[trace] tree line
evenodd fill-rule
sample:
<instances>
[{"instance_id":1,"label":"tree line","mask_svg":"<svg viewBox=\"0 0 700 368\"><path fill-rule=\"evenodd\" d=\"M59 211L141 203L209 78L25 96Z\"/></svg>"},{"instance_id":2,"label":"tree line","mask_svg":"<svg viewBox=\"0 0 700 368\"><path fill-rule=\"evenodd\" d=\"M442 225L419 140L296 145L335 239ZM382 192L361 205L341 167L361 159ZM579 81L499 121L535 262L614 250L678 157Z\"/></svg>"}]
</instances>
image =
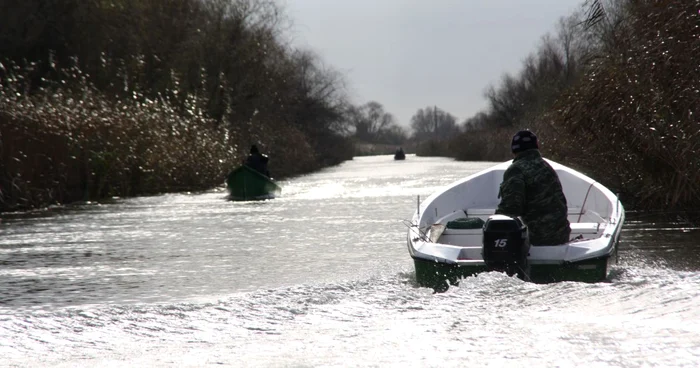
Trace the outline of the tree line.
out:
<instances>
[{"instance_id":1,"label":"tree line","mask_svg":"<svg viewBox=\"0 0 700 368\"><path fill-rule=\"evenodd\" d=\"M312 51L291 47L285 35L292 25L276 0L55 0L1 0L0 21L0 212L33 208L55 203L177 191L203 190L222 184L226 173L242 162L251 144L256 144L271 157L270 168L279 178L299 174L353 158L353 131L357 123L357 111L370 111L353 105L346 94L344 76L323 64Z\"/></svg>"},{"instance_id":2,"label":"tree line","mask_svg":"<svg viewBox=\"0 0 700 368\"><path fill-rule=\"evenodd\" d=\"M435 106L419 109L411 119L412 134L407 141L416 143L418 155L439 155L474 161L503 161L511 158L510 139L517 130L531 129L539 135L543 154L587 173L620 194L623 203L635 209L695 211L700 203L700 120L700 67L697 60L700 55L700 0L586 0L576 12L559 20L554 33L543 36L538 48L524 59L519 73L503 75L500 82L485 88L487 108L457 124L455 117Z\"/></svg>"},{"instance_id":3,"label":"tree line","mask_svg":"<svg viewBox=\"0 0 700 368\"><path fill-rule=\"evenodd\" d=\"M352 158L357 141L396 145L415 144L418 154L451 156L458 159L499 161L510 158L509 139L516 130L530 127L540 136L544 153L592 175L621 194L624 202L643 208L692 208L700 201L697 122L700 70L696 61L699 51L698 11L700 0L587 0L580 10L560 21L554 34L546 35L516 75L505 74L500 82L486 89L487 108L462 122L436 106L421 107L411 119L411 134L376 100L355 106L346 95L344 76L325 66L312 51L292 47L284 37L291 24L276 0L89 0L1 0L0 27L0 211L30 208L54 203L207 188L221 184L226 173L241 162L253 142L274 158L269 168L280 177L304 173Z\"/></svg>"},{"instance_id":4,"label":"tree line","mask_svg":"<svg viewBox=\"0 0 700 368\"><path fill-rule=\"evenodd\" d=\"M387 146L384 153L393 153L397 146L409 147L408 151L412 151L420 155L447 155L448 152L442 143L462 131L455 116L435 106L430 106L418 109L416 113L411 117L409 124L410 131L397 123L395 117L390 113L385 111L383 106L374 100L352 109L350 123L354 139L359 142Z\"/></svg>"},{"instance_id":5,"label":"tree line","mask_svg":"<svg viewBox=\"0 0 700 368\"><path fill-rule=\"evenodd\" d=\"M408 133L379 102L371 101L361 105L352 104L346 93L344 76L323 64L313 51L292 47L285 34L293 25L277 0L88 0L1 0L0 25L0 211L31 209L51 204L177 191L203 190L222 184L226 173L242 162L251 144L256 144L271 157L270 169L279 178L304 173L353 158L356 142L401 146L410 138Z\"/></svg>"},{"instance_id":6,"label":"tree line","mask_svg":"<svg viewBox=\"0 0 700 368\"><path fill-rule=\"evenodd\" d=\"M510 138L519 129L530 129L538 134L544 155L587 173L620 194L623 203L631 207L648 210L695 210L700 204L700 120L700 65L697 61L700 56L700 0L587 0L579 10L559 22L555 33L544 36L538 49L525 59L518 74L505 74L499 83L486 89L487 108L464 121L461 135L441 143L449 149L447 155L463 160L500 161L510 159Z\"/></svg>"}]
</instances>

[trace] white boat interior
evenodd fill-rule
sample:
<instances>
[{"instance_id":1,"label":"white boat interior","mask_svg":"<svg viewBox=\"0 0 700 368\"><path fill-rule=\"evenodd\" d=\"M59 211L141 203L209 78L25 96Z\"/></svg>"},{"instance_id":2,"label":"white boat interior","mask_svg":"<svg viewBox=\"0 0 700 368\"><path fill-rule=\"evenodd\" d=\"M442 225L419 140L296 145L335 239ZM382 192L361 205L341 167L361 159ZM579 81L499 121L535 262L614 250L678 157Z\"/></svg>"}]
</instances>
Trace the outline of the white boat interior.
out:
<instances>
[{"instance_id":1,"label":"white boat interior","mask_svg":"<svg viewBox=\"0 0 700 368\"><path fill-rule=\"evenodd\" d=\"M500 200L498 194L503 174L512 161L508 161L463 179L432 195L419 205L412 222L413 226L409 233L409 245L412 256L437 261L446 261L450 263L481 263L482 229L461 229L448 227L448 222L460 219L478 217L485 221L493 214ZM624 211L616 195L608 189L581 173L552 161L546 160L558 173L569 208L568 217L570 223L572 240L568 243L556 246L539 246L532 244L529 259L532 263L556 263L564 261L574 262L578 260L607 255L611 250L611 244L617 238L621 224L624 220Z\"/></svg>"}]
</instances>

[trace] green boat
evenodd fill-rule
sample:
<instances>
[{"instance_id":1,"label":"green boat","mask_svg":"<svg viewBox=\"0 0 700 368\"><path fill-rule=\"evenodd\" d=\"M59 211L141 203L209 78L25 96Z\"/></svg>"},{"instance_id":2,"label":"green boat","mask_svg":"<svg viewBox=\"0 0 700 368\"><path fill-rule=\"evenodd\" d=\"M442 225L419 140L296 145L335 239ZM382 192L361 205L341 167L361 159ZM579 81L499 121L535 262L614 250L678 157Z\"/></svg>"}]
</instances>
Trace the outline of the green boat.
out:
<instances>
[{"instance_id":1,"label":"green boat","mask_svg":"<svg viewBox=\"0 0 700 368\"><path fill-rule=\"evenodd\" d=\"M280 195L281 189L273 180L246 165L242 165L229 173L226 182L230 199L241 201L271 199Z\"/></svg>"},{"instance_id":2,"label":"green boat","mask_svg":"<svg viewBox=\"0 0 700 368\"><path fill-rule=\"evenodd\" d=\"M409 253L414 261L416 279L419 285L443 290L465 278L484 272L505 270L527 281L542 283L566 281L595 282L605 281L613 264L617 261L618 244L625 217L624 209L615 194L594 180L566 166L547 160L558 173L569 207L568 213L572 238L570 242L557 246L530 244L526 226L517 219L494 214L499 201L498 192L504 171L509 167L511 160L457 181L432 195L419 205L413 216L407 239ZM500 225L500 231L490 227L490 223ZM495 266L495 260L502 263ZM490 255L498 253L496 258Z\"/></svg>"}]
</instances>

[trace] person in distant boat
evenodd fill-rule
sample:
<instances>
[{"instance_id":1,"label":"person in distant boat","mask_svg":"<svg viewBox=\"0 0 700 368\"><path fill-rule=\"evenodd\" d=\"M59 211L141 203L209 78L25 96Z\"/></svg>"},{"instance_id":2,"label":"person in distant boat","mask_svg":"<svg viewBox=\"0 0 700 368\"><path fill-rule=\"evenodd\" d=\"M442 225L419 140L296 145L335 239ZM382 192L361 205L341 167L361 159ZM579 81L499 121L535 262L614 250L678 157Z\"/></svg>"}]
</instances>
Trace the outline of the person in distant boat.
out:
<instances>
[{"instance_id":1,"label":"person in distant boat","mask_svg":"<svg viewBox=\"0 0 700 368\"><path fill-rule=\"evenodd\" d=\"M396 149L394 158L397 159L404 159L405 157L405 153L402 148L403 147L400 147Z\"/></svg>"},{"instance_id":2,"label":"person in distant boat","mask_svg":"<svg viewBox=\"0 0 700 368\"><path fill-rule=\"evenodd\" d=\"M253 144L250 149L250 153L245 162L245 166L246 165L266 176L271 177L267 166L269 159L267 155L261 154L257 146Z\"/></svg>"},{"instance_id":3,"label":"person in distant boat","mask_svg":"<svg viewBox=\"0 0 700 368\"><path fill-rule=\"evenodd\" d=\"M520 216L528 226L531 245L557 245L569 242L570 230L567 214L568 210L567 201L563 192L561 183L556 172L542 157L540 153L537 136L527 129L516 133L512 138L511 149L514 156L513 162L505 171L499 192L500 203L496 209L496 213L515 217Z\"/></svg>"}]
</instances>

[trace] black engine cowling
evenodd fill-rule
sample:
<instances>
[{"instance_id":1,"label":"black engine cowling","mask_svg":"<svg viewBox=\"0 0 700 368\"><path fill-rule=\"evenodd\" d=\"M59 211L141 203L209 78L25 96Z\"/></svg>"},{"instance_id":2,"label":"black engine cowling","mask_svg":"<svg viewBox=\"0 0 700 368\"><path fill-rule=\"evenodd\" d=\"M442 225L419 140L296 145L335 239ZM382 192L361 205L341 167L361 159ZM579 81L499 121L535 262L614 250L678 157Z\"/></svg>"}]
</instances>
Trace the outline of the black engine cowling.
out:
<instances>
[{"instance_id":1,"label":"black engine cowling","mask_svg":"<svg viewBox=\"0 0 700 368\"><path fill-rule=\"evenodd\" d=\"M526 225L520 217L511 217L503 215L492 215L485 223L483 229L482 255L487 267L489 270L505 272L510 276L516 274L522 278L529 278L529 265L527 259L530 247L528 229Z\"/></svg>"}]
</instances>

